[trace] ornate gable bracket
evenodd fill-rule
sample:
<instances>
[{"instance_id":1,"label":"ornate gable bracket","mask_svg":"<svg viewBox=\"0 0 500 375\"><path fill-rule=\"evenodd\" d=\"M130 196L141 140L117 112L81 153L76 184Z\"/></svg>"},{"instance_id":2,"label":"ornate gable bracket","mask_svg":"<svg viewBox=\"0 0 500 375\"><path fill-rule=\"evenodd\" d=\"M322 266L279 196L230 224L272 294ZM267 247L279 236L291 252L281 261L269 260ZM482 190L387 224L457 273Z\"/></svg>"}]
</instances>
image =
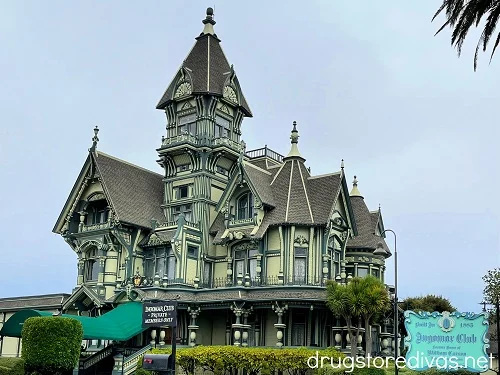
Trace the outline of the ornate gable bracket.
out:
<instances>
[{"instance_id":1,"label":"ornate gable bracket","mask_svg":"<svg viewBox=\"0 0 500 375\"><path fill-rule=\"evenodd\" d=\"M185 68L184 67L180 69L179 74L179 78L174 92L173 99L183 98L192 94L192 80L189 71Z\"/></svg>"},{"instance_id":2,"label":"ornate gable bracket","mask_svg":"<svg viewBox=\"0 0 500 375\"><path fill-rule=\"evenodd\" d=\"M296 237L294 241L294 244L303 245L308 245L309 243L309 241L302 235L300 235Z\"/></svg>"}]
</instances>

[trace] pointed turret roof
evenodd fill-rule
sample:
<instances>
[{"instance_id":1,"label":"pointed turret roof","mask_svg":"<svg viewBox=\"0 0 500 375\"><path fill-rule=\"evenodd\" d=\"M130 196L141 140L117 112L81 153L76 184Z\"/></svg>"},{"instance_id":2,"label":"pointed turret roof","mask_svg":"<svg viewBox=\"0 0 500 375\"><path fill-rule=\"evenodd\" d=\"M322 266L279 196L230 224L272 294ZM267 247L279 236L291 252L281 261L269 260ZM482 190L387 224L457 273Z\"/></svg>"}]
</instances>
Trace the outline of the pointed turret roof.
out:
<instances>
[{"instance_id":1,"label":"pointed turret roof","mask_svg":"<svg viewBox=\"0 0 500 375\"><path fill-rule=\"evenodd\" d=\"M374 250L380 241L383 245L384 248L390 255L391 253L385 242L384 238L375 234L378 223L380 212L380 210L375 213L374 212L370 212L358 188L358 181L356 176L354 176L353 187L350 194L350 198L358 231L358 235L348 240L347 244L347 248L362 248Z\"/></svg>"},{"instance_id":2,"label":"pointed turret roof","mask_svg":"<svg viewBox=\"0 0 500 375\"><path fill-rule=\"evenodd\" d=\"M206 17L203 21L204 27L203 32L196 38L196 42L181 66L178 72L170 84L156 107L158 109L164 109L174 99L179 82L187 82L190 92L194 94L210 94L227 98L239 106L247 117L252 117L251 111L241 90L238 79L235 73L233 66L229 64L220 44L220 40L215 33L213 27L216 23L213 17L213 9L208 7ZM235 95L228 93L228 86L232 88Z\"/></svg>"}]
</instances>

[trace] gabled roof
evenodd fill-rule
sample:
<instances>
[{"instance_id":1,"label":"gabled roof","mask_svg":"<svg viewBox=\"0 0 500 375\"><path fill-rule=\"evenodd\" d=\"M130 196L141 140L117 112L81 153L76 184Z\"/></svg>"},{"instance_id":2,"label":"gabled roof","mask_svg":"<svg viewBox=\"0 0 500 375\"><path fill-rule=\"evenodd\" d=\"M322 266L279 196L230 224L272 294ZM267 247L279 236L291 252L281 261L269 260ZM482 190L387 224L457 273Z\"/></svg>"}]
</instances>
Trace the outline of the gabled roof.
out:
<instances>
[{"instance_id":1,"label":"gabled roof","mask_svg":"<svg viewBox=\"0 0 500 375\"><path fill-rule=\"evenodd\" d=\"M229 182L216 207L216 210L220 210L223 205L231 198L239 182L245 181L254 195L255 195L260 199L263 204L272 207L276 206L273 192L270 186L272 175L271 173L260 168L244 160L239 160L239 168L236 168Z\"/></svg>"},{"instance_id":2,"label":"gabled roof","mask_svg":"<svg viewBox=\"0 0 500 375\"><path fill-rule=\"evenodd\" d=\"M116 214L119 221L136 225L147 228L151 228L151 221L153 218L162 222L165 218L162 210L160 206L163 201L164 191L162 175L124 161L101 152L97 152L95 158L98 170L101 176L105 191L110 199Z\"/></svg>"},{"instance_id":3,"label":"gabled roof","mask_svg":"<svg viewBox=\"0 0 500 375\"><path fill-rule=\"evenodd\" d=\"M239 104L246 116L251 117L253 116L240 87L239 82L220 45L220 41L214 33L212 27L208 32L206 27L204 31L197 39L193 47L184 61L179 71L170 84L156 107L158 109L164 109L173 99L178 82L182 75L187 75L187 79L191 85L191 90L193 94L213 94L219 96L223 96L224 92L224 88L230 80L232 84L237 90L237 96ZM207 10L207 17L204 21L205 24L215 24Z\"/></svg>"},{"instance_id":4,"label":"gabled roof","mask_svg":"<svg viewBox=\"0 0 500 375\"><path fill-rule=\"evenodd\" d=\"M62 229L66 214L79 198L77 193L81 188L85 177L100 176L105 196L108 202L114 211L119 221L151 229L151 219L164 220L163 212L160 206L163 201L163 176L159 174L132 164L99 151L91 151L87 159L55 225L53 231L58 234Z\"/></svg>"}]
</instances>

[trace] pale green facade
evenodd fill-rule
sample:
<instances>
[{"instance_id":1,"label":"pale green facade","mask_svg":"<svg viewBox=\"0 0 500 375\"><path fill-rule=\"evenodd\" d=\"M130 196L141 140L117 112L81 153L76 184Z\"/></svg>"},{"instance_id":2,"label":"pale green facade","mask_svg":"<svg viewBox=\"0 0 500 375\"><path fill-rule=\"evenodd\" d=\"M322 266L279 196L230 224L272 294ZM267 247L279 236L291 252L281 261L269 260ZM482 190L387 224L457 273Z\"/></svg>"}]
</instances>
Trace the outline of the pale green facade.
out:
<instances>
[{"instance_id":1,"label":"pale green facade","mask_svg":"<svg viewBox=\"0 0 500 375\"><path fill-rule=\"evenodd\" d=\"M160 173L155 173L98 151L98 128L87 159L54 228L75 252L78 268L76 287L61 307L67 313L95 316L105 313L118 303L134 300L179 298L177 341L183 345L290 346L336 347L346 350L346 326L325 307L325 282L331 278L344 283L351 277L372 274L384 281L385 259L372 254L379 242L390 252L381 236L384 228L380 210L369 211L357 187L357 180L349 193L342 161L338 170L326 175L312 176L299 149L297 124L292 125L290 152L286 157L266 147L248 152L241 137L244 118L253 116L233 68L226 59L214 30L213 15L207 14L202 32L162 97L156 108L166 113L166 131L157 148ZM134 338L130 344L139 347L149 344L152 336L170 338L170 329L153 333L151 329ZM373 327L375 350L383 350L385 327ZM283 134L282 145L290 136ZM360 337L360 349L365 345Z\"/></svg>"}]
</instances>

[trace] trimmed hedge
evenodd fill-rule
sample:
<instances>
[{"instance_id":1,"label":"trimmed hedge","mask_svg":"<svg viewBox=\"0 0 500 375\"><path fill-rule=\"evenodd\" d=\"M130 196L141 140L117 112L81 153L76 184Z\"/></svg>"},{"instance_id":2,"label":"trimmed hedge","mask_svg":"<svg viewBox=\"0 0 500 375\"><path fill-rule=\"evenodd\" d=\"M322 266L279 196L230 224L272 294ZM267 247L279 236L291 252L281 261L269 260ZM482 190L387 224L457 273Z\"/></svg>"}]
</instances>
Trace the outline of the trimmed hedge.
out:
<instances>
[{"instance_id":1,"label":"trimmed hedge","mask_svg":"<svg viewBox=\"0 0 500 375\"><path fill-rule=\"evenodd\" d=\"M34 372L44 375L57 375L72 370L78 362L80 354L81 344L83 337L83 328L80 322L74 319L62 317L51 317L32 317L27 319L24 323L22 333L22 356L24 360L26 372Z\"/></svg>"},{"instance_id":2,"label":"trimmed hedge","mask_svg":"<svg viewBox=\"0 0 500 375\"><path fill-rule=\"evenodd\" d=\"M24 375L24 361L20 358L18 358L0 357L0 375Z\"/></svg>"},{"instance_id":3,"label":"trimmed hedge","mask_svg":"<svg viewBox=\"0 0 500 375\"><path fill-rule=\"evenodd\" d=\"M283 348L285 349L250 347L218 346L197 346L193 348L181 348L177 350L176 364L188 375L193 375L196 370L210 371L217 375L236 375L239 369L245 370L248 375L255 375L259 373L263 375L273 374L277 371L282 371L289 375L302 375L311 370L308 364L308 358L316 356L316 352L321 356L327 356L337 360L346 356L333 348L318 350L303 348ZM142 369L143 357L138 360L136 375L150 375L149 371ZM171 354L171 348L167 349L152 349L153 354Z\"/></svg>"}]
</instances>

